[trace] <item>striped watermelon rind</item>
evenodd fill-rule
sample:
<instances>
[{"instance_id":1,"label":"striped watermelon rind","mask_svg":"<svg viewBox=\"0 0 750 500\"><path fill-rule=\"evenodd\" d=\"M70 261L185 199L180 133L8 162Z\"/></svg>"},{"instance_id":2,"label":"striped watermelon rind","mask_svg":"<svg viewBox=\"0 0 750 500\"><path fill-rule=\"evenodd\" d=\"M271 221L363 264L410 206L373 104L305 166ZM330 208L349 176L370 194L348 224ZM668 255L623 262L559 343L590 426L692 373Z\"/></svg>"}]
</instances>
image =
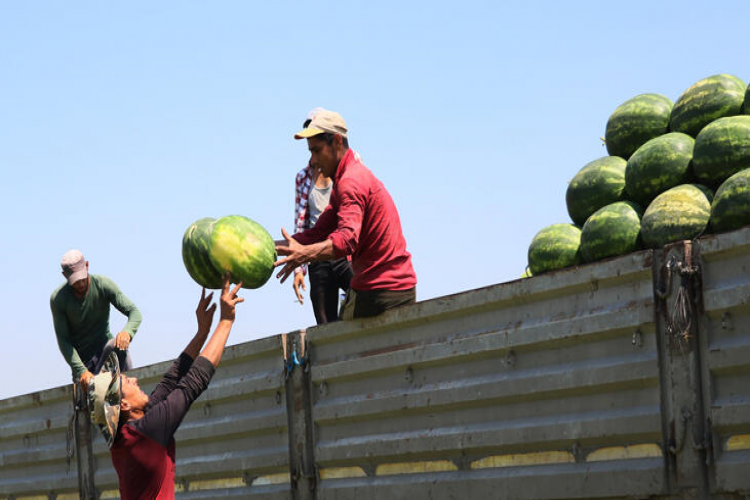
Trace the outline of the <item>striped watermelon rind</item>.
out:
<instances>
[{"instance_id":1,"label":"striped watermelon rind","mask_svg":"<svg viewBox=\"0 0 750 500\"><path fill-rule=\"evenodd\" d=\"M609 155L622 157L627 160L638 148L649 140L667 133L673 102L668 98L660 94L649 93L636 96L626 101L615 109L606 123L605 142Z\"/></svg>"},{"instance_id":2,"label":"striped watermelon rind","mask_svg":"<svg viewBox=\"0 0 750 500\"><path fill-rule=\"evenodd\" d=\"M221 274L214 266L211 261L209 256L210 250L210 237L215 219L208 217L197 220L192 223L187 229L184 234L182 242L182 252L183 262L188 273L194 281L205 288L214 289L219 289L223 287L223 282Z\"/></svg>"},{"instance_id":3,"label":"striped watermelon rind","mask_svg":"<svg viewBox=\"0 0 750 500\"><path fill-rule=\"evenodd\" d=\"M580 255L579 251L581 230L577 226L567 223L561 223L548 226L539 231L532 240L528 252L528 262L531 273L535 276L539 274L575 265L580 264Z\"/></svg>"},{"instance_id":4,"label":"striped watermelon rind","mask_svg":"<svg viewBox=\"0 0 750 500\"><path fill-rule=\"evenodd\" d=\"M682 133L672 132L653 139L647 142L636 151L628 160L625 172L625 190L629 199L645 206L662 192L688 181L690 173L690 166L693 155L694 139L688 135Z\"/></svg>"},{"instance_id":5,"label":"striped watermelon rind","mask_svg":"<svg viewBox=\"0 0 750 500\"><path fill-rule=\"evenodd\" d=\"M625 169L627 162L622 158L615 156L606 156L593 161L584 166L569 183L566 193L566 205L572 221L579 226L583 225L590 215L602 207L622 199L625 185Z\"/></svg>"},{"instance_id":6,"label":"striped watermelon rind","mask_svg":"<svg viewBox=\"0 0 750 500\"><path fill-rule=\"evenodd\" d=\"M750 85L748 85L745 95L743 107L743 111L745 115L750 115Z\"/></svg>"},{"instance_id":7,"label":"striped watermelon rind","mask_svg":"<svg viewBox=\"0 0 750 500\"><path fill-rule=\"evenodd\" d=\"M742 115L718 119L706 126L697 136L693 155L693 172L699 181L713 187L717 187L735 173L750 167L750 116Z\"/></svg>"},{"instance_id":8,"label":"striped watermelon rind","mask_svg":"<svg viewBox=\"0 0 750 500\"><path fill-rule=\"evenodd\" d=\"M707 125L713 121L723 117L733 116L741 113L747 89L745 83L738 77L727 74L718 74L700 80L684 91L673 107L670 119L670 130L685 133L694 137Z\"/></svg>"},{"instance_id":9,"label":"striped watermelon rind","mask_svg":"<svg viewBox=\"0 0 750 500\"><path fill-rule=\"evenodd\" d=\"M711 208L711 225L713 230L717 232L724 232L740 228L750 223L750 167L734 174L721 184L714 197Z\"/></svg>"},{"instance_id":10,"label":"striped watermelon rind","mask_svg":"<svg viewBox=\"0 0 750 500\"><path fill-rule=\"evenodd\" d=\"M628 254L639 249L640 243L641 218L643 211L640 206L632 202L620 201L603 207L590 216L582 228L580 248L581 255L584 262L592 262L607 258Z\"/></svg>"},{"instance_id":11,"label":"striped watermelon rind","mask_svg":"<svg viewBox=\"0 0 750 500\"><path fill-rule=\"evenodd\" d=\"M231 272L233 284L242 281L242 288L254 289L259 288L267 282L273 272L273 265L277 257L274 241L268 232L258 223L246 217L238 215L230 215L218 219L213 226L210 242L210 257L214 267L223 274L227 271Z\"/></svg>"},{"instance_id":12,"label":"striped watermelon rind","mask_svg":"<svg viewBox=\"0 0 750 500\"><path fill-rule=\"evenodd\" d=\"M644 245L650 248L659 248L665 245L676 241L693 239L705 232L709 224L711 209L711 190L704 186L695 184L684 184L670 189L656 197L646 209L641 220L641 235Z\"/></svg>"}]
</instances>

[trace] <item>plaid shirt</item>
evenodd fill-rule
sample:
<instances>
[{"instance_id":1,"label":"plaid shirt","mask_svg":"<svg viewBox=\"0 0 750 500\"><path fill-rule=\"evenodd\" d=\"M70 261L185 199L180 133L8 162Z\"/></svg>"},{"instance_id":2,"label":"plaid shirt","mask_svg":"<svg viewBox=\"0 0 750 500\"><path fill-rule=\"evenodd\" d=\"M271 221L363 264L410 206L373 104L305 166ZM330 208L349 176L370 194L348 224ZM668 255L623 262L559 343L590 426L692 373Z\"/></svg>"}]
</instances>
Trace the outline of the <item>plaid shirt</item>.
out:
<instances>
[{"instance_id":1,"label":"plaid shirt","mask_svg":"<svg viewBox=\"0 0 750 500\"><path fill-rule=\"evenodd\" d=\"M298 233L308 229L309 222L307 210L309 194L313 185L312 170L309 164L297 174L295 182L296 186L295 193L295 213L294 234ZM307 268L306 264L295 269L295 273L301 272L306 275Z\"/></svg>"}]
</instances>

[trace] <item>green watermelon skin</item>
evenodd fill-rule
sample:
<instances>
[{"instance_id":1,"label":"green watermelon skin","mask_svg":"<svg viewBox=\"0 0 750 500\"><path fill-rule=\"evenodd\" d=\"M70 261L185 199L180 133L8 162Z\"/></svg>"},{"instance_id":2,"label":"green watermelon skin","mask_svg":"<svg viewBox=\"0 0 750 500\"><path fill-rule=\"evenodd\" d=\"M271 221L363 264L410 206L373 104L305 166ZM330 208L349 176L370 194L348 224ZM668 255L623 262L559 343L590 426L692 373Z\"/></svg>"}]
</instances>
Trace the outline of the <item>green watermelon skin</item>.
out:
<instances>
[{"instance_id":1,"label":"green watermelon skin","mask_svg":"<svg viewBox=\"0 0 750 500\"><path fill-rule=\"evenodd\" d=\"M545 227L536 234L529 247L528 254L529 269L534 276L542 273L580 264L580 255L579 251L581 230L575 224L561 223Z\"/></svg>"},{"instance_id":2,"label":"green watermelon skin","mask_svg":"<svg viewBox=\"0 0 750 500\"><path fill-rule=\"evenodd\" d=\"M614 156L606 156L593 161L584 166L569 183L566 193L566 203L569 215L576 225L582 226L591 214L602 207L622 199L625 185L625 169L627 162L622 158Z\"/></svg>"},{"instance_id":3,"label":"green watermelon skin","mask_svg":"<svg viewBox=\"0 0 750 500\"><path fill-rule=\"evenodd\" d=\"M197 220L188 227L184 234L182 242L182 256L185 267L192 279L201 286L210 289L218 289L222 288L223 282L221 274L216 269L212 263L209 256L210 248L210 237L215 219L208 217Z\"/></svg>"},{"instance_id":4,"label":"green watermelon skin","mask_svg":"<svg viewBox=\"0 0 750 500\"><path fill-rule=\"evenodd\" d=\"M742 80L735 76L727 74L718 74L698 81L686 90L677 101L672 110L670 120L670 130L676 132L682 132L695 137L707 125L713 121L723 117L734 116L742 113L743 102L745 98L746 86Z\"/></svg>"},{"instance_id":5,"label":"green watermelon skin","mask_svg":"<svg viewBox=\"0 0 750 500\"><path fill-rule=\"evenodd\" d=\"M692 239L700 235L706 230L709 223L711 210L711 191L704 186L693 184L684 184L668 190L656 197L646 209L641 220L641 235L644 245L650 248L659 248L665 245L676 241Z\"/></svg>"},{"instance_id":6,"label":"green watermelon skin","mask_svg":"<svg viewBox=\"0 0 750 500\"><path fill-rule=\"evenodd\" d=\"M745 94L745 97L743 106L744 114L749 115L750 115L750 86L749 84Z\"/></svg>"},{"instance_id":7,"label":"green watermelon skin","mask_svg":"<svg viewBox=\"0 0 750 500\"><path fill-rule=\"evenodd\" d=\"M267 282L273 271L273 265L276 260L275 244L269 233L258 223L246 217L238 215L231 215L220 218L215 222L211 233L210 250L210 257L214 267L223 274L227 271L231 272L233 284L242 281L242 288L253 289L259 288Z\"/></svg>"},{"instance_id":8,"label":"green watermelon skin","mask_svg":"<svg viewBox=\"0 0 750 500\"><path fill-rule=\"evenodd\" d=\"M711 226L715 232L724 232L734 230L750 224L750 167L734 174L721 184L714 197L711 208Z\"/></svg>"},{"instance_id":9,"label":"green watermelon skin","mask_svg":"<svg viewBox=\"0 0 750 500\"><path fill-rule=\"evenodd\" d=\"M582 228L580 248L581 255L584 262L592 262L611 257L628 254L639 249L640 243L641 218L643 211L641 207L633 202L621 201L603 207L590 216Z\"/></svg>"},{"instance_id":10,"label":"green watermelon skin","mask_svg":"<svg viewBox=\"0 0 750 500\"><path fill-rule=\"evenodd\" d=\"M625 172L625 190L629 199L643 206L647 206L657 195L673 187L687 182L691 173L690 167L694 149L694 139L687 134L672 132L648 141L633 154L628 161Z\"/></svg>"},{"instance_id":11,"label":"green watermelon skin","mask_svg":"<svg viewBox=\"0 0 750 500\"><path fill-rule=\"evenodd\" d=\"M750 116L742 115L718 119L706 126L698 135L695 141L692 169L697 179L708 186L717 187L735 173L750 167Z\"/></svg>"},{"instance_id":12,"label":"green watermelon skin","mask_svg":"<svg viewBox=\"0 0 750 500\"><path fill-rule=\"evenodd\" d=\"M652 139L668 132L669 123L673 102L665 96L658 94L641 94L628 100L615 109L607 121L605 136L605 142L609 155L621 157L627 160L640 146Z\"/></svg>"}]
</instances>

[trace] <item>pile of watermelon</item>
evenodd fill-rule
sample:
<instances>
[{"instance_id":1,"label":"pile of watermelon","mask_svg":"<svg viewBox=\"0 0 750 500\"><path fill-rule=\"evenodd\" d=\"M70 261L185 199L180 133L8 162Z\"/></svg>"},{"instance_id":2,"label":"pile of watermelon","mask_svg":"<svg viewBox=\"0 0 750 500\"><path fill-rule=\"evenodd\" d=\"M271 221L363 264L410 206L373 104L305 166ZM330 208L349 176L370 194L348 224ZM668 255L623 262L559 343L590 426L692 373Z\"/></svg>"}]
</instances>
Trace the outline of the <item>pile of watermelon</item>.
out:
<instances>
[{"instance_id":1,"label":"pile of watermelon","mask_svg":"<svg viewBox=\"0 0 750 500\"><path fill-rule=\"evenodd\" d=\"M605 143L609 155L587 163L571 180L566 191L566 204L572 223L552 224L538 232L529 246L526 277L570 266L622 255L645 248L658 248L675 241L692 239L705 234L730 231L750 224L750 87L734 75L718 74L701 80L687 88L674 105L669 98L658 94L641 94L628 100L615 109L606 124Z\"/></svg>"},{"instance_id":2,"label":"pile of watermelon","mask_svg":"<svg viewBox=\"0 0 750 500\"><path fill-rule=\"evenodd\" d=\"M197 220L188 227L184 234L182 244L182 255L184 264L193 281L206 288L213 289L222 289L224 275L228 270L231 274L233 284L242 281L242 287L252 289L258 288L265 284L271 276L276 258L275 244L269 233L258 223L246 217L238 215L231 215L216 219L208 217Z\"/></svg>"}]
</instances>

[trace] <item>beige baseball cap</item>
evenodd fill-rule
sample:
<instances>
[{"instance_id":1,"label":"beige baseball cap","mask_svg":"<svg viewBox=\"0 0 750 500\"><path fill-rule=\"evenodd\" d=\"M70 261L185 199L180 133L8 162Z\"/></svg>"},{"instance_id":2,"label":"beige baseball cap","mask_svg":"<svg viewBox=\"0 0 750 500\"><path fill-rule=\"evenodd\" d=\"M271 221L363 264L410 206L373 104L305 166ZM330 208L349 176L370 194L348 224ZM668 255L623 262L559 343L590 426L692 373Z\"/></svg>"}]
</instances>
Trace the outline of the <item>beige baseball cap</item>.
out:
<instances>
[{"instance_id":1,"label":"beige baseball cap","mask_svg":"<svg viewBox=\"0 0 750 500\"><path fill-rule=\"evenodd\" d=\"M62 273L67 279L69 284L72 284L80 280L88 277L88 273L84 256L79 250L74 249L65 253L61 261Z\"/></svg>"},{"instance_id":2,"label":"beige baseball cap","mask_svg":"<svg viewBox=\"0 0 750 500\"><path fill-rule=\"evenodd\" d=\"M345 121L339 113L323 109L313 115L311 122L308 127L294 135L294 139L304 139L312 137L322 133L328 133L337 134L347 138L347 129Z\"/></svg>"}]
</instances>

